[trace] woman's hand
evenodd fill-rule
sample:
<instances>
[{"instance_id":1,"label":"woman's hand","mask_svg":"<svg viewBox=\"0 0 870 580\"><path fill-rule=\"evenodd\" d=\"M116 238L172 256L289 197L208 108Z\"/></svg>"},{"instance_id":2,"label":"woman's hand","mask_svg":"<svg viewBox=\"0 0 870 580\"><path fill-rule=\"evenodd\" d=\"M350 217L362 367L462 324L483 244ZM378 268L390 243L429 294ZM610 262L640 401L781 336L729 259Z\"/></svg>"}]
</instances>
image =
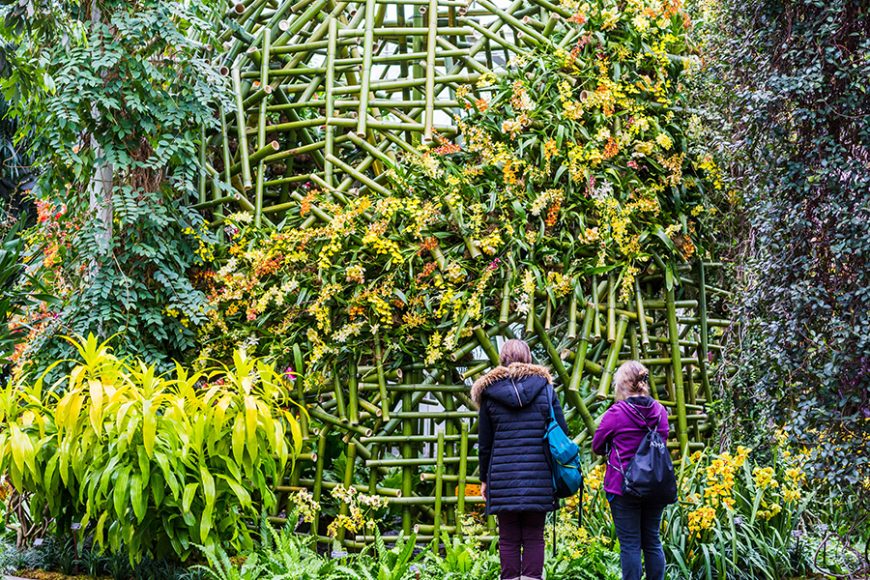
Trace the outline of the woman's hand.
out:
<instances>
[{"instance_id":1,"label":"woman's hand","mask_svg":"<svg viewBox=\"0 0 870 580\"><path fill-rule=\"evenodd\" d=\"M481 494L484 499L487 499L487 483L482 481L481 486Z\"/></svg>"}]
</instances>

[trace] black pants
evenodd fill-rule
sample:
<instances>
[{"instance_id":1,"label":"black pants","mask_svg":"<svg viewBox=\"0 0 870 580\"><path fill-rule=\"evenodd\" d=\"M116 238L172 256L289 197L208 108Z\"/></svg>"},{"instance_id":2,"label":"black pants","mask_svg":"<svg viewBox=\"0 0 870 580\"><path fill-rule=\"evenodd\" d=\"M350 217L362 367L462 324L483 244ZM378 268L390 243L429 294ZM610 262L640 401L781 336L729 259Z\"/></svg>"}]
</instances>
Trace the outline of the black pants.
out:
<instances>
[{"instance_id":1,"label":"black pants","mask_svg":"<svg viewBox=\"0 0 870 580\"><path fill-rule=\"evenodd\" d=\"M665 559L660 537L661 518L665 506L660 504L648 505L638 498L608 494L612 515L620 545L620 556L623 575L623 580L640 580L644 569L648 580L665 580ZM643 569L641 565L641 553L643 553Z\"/></svg>"},{"instance_id":2,"label":"black pants","mask_svg":"<svg viewBox=\"0 0 870 580\"><path fill-rule=\"evenodd\" d=\"M544 560L544 532L546 513L542 512L503 512L497 514L499 530L499 550L502 573L501 578L506 579L525 577L536 579L542 579Z\"/></svg>"}]
</instances>

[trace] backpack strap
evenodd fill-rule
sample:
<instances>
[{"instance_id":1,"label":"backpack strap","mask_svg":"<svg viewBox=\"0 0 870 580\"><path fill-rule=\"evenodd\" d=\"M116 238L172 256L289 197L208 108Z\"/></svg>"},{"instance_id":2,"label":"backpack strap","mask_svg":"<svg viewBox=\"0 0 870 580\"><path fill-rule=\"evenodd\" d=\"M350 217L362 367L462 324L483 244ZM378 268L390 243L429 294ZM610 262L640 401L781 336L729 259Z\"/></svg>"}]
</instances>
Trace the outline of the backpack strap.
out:
<instances>
[{"instance_id":1,"label":"backpack strap","mask_svg":"<svg viewBox=\"0 0 870 580\"><path fill-rule=\"evenodd\" d=\"M631 403L626 399L624 401L635 415L640 418L642 422L649 432L655 432L657 429L657 424L659 420L660 414L657 414L656 418L656 425L652 427L650 425L647 418L643 416L643 415L635 405Z\"/></svg>"},{"instance_id":2,"label":"backpack strap","mask_svg":"<svg viewBox=\"0 0 870 580\"><path fill-rule=\"evenodd\" d=\"M555 392L554 388L552 384L548 383L546 389L547 387L548 399L548 403L550 419L555 421L554 405L555 397Z\"/></svg>"}]
</instances>

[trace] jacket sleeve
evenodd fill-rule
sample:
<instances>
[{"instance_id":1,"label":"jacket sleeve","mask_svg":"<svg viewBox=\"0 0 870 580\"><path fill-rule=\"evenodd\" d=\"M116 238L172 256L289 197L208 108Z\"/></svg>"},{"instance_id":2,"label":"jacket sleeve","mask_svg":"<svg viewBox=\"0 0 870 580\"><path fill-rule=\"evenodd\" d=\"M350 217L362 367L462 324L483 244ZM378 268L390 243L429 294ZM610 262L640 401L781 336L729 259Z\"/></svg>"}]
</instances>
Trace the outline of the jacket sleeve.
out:
<instances>
[{"instance_id":1,"label":"jacket sleeve","mask_svg":"<svg viewBox=\"0 0 870 580\"><path fill-rule=\"evenodd\" d=\"M554 390L553 402L553 406L555 418L560 427L562 428L566 435L570 436L566 420L562 409L559 400L558 396L556 396Z\"/></svg>"},{"instance_id":2,"label":"jacket sleeve","mask_svg":"<svg viewBox=\"0 0 870 580\"><path fill-rule=\"evenodd\" d=\"M603 416L600 423L597 428L593 437L592 448L594 453L598 455L604 455L606 452L606 447L612 437L615 425L616 414L615 407L611 407Z\"/></svg>"},{"instance_id":3,"label":"jacket sleeve","mask_svg":"<svg viewBox=\"0 0 870 580\"><path fill-rule=\"evenodd\" d=\"M486 402L481 400L479 412L478 431L478 447L480 479L481 483L486 483L488 476L492 452L493 434L491 420Z\"/></svg>"}]
</instances>

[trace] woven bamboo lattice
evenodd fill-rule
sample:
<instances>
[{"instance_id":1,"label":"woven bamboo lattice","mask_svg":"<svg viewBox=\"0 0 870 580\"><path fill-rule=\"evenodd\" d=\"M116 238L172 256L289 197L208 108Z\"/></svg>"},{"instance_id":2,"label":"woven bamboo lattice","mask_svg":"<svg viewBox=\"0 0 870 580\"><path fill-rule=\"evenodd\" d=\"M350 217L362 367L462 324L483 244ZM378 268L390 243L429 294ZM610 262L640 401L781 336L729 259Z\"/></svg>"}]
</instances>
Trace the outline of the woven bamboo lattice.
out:
<instances>
[{"instance_id":1,"label":"woven bamboo lattice","mask_svg":"<svg viewBox=\"0 0 870 580\"><path fill-rule=\"evenodd\" d=\"M224 21L225 71L232 79L235 107L221 112L222 130L213 140L214 149L201 151L214 183L210 192L206 179L200 185L199 209L209 210L216 224L231 211L251 211L256 225L272 226L303 200L295 187L311 181L340 203L354 195L390 193L385 171L403 151L414 154L419 145L456 136L453 115L461 112L455 93L458 87L510 66L511 59L547 41L571 13L548 0L518 0L514 2L435 0L368 0L364 2L254 0L233 5ZM502 304L498 325L475 328L470 339L451 354L449 364L414 364L392 369L376 339L367 365L334 370L335 388L309 400L312 424L305 426L310 448L279 493L308 488L317 501L338 484L385 497L389 504L402 507L399 528L425 542L455 529L464 512L481 510L482 499L466 486L479 484L476 454L476 412L469 398L470 382L498 362L498 340L516 335L530 341L537 358L552 369L570 422L580 429L576 440L587 445L597 417L605 410L613 373L622 360L639 359L650 368L654 395L670 410L676 435L668 445L682 450L702 447L714 424L705 407L712 399L710 380L717 368L709 363L721 349L709 329L728 325L707 312L725 292L707 283L710 268L719 264L698 262L679 271L682 282L667 289L662 268L652 267L638 277L635 299L617 301L617 285L612 277L578 279L578 289L560 303L532 304L530 316L520 320ZM338 481L323 480L335 456L328 456L329 443L339 436L348 462ZM352 547L373 540L369 535L343 536L338 537ZM380 483L398 468L402 484L387 488ZM328 217L314 212L298 225L302 229ZM314 522L311 532L325 542L323 522ZM569 33L559 43L568 47L577 37Z\"/></svg>"}]
</instances>

